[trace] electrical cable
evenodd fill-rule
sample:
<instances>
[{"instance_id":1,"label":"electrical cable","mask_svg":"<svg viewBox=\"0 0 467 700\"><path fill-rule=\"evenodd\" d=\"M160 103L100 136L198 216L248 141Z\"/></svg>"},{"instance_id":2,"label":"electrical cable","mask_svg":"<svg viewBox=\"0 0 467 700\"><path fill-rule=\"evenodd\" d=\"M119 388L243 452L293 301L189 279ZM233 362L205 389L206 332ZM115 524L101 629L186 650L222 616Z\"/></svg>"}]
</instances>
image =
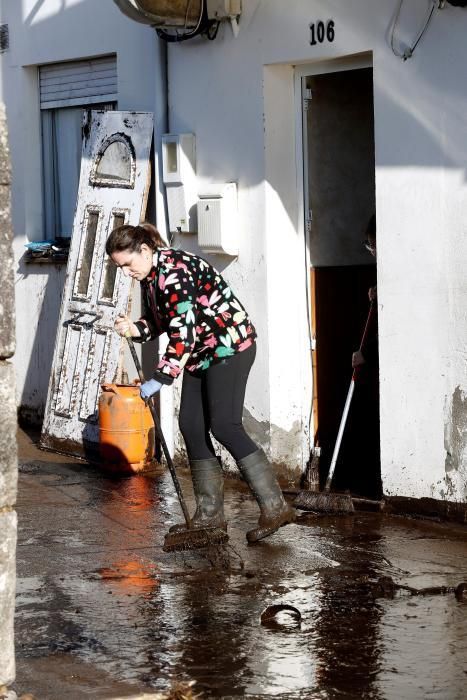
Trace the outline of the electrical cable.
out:
<instances>
[{"instance_id":1,"label":"electrical cable","mask_svg":"<svg viewBox=\"0 0 467 700\"><path fill-rule=\"evenodd\" d=\"M188 0L186 8L185 17L184 28L185 32L187 30L188 18L189 10L192 3L192 0ZM198 20L198 26L199 24L199 18ZM202 10L202 5L201 7L201 12Z\"/></svg>"},{"instance_id":2,"label":"electrical cable","mask_svg":"<svg viewBox=\"0 0 467 700\"><path fill-rule=\"evenodd\" d=\"M411 48L406 48L403 54L396 50L394 43L396 29L398 24L404 0L399 0L398 7L392 27L390 41L391 49L394 55L405 61L409 58L411 58L418 44L428 28L433 16L436 7L440 8L439 0L432 0L432 6L429 12L428 16L413 45Z\"/></svg>"},{"instance_id":3,"label":"electrical cable","mask_svg":"<svg viewBox=\"0 0 467 700\"><path fill-rule=\"evenodd\" d=\"M165 30L160 28L156 28L156 32L159 37L165 41L171 43L181 42L194 37L206 29L207 22L206 15L206 0L200 0L200 12L196 26L193 30L179 34L177 29L175 34L171 34ZM185 15L184 29L186 30L188 21L188 16L189 10L192 0L187 0L187 5Z\"/></svg>"}]
</instances>

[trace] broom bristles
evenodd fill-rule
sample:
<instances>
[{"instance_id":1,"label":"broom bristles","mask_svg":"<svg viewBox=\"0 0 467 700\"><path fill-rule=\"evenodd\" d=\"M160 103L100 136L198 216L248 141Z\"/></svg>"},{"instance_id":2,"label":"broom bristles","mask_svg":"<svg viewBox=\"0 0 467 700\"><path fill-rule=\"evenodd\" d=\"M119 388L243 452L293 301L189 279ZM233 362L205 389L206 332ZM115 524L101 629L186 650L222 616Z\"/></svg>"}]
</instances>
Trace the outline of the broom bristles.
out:
<instances>
[{"instance_id":1,"label":"broom bristles","mask_svg":"<svg viewBox=\"0 0 467 700\"><path fill-rule=\"evenodd\" d=\"M293 503L293 506L302 510L320 513L334 513L338 514L353 513L355 510L351 496L346 494L338 494L322 492L301 491L296 497Z\"/></svg>"},{"instance_id":2,"label":"broom bristles","mask_svg":"<svg viewBox=\"0 0 467 700\"><path fill-rule=\"evenodd\" d=\"M188 529L176 532L168 533L165 535L163 550L164 552L181 551L186 551L196 549L206 548L212 546L222 545L228 542L228 536L224 529L218 528L201 528L199 529Z\"/></svg>"}]
</instances>

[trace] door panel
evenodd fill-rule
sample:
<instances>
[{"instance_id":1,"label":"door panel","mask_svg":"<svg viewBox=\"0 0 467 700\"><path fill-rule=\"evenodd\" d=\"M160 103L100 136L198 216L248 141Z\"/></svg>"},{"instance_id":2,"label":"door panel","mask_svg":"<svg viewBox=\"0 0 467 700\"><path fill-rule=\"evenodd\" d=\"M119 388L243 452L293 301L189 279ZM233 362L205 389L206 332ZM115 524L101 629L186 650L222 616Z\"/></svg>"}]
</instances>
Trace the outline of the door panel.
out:
<instances>
[{"instance_id":1,"label":"door panel","mask_svg":"<svg viewBox=\"0 0 467 700\"><path fill-rule=\"evenodd\" d=\"M85 125L78 197L53 362L41 442L43 447L90 459L96 454L98 441L97 405L101 384L115 380L122 341L112 329L116 316L127 311L131 282L108 259L105 253L105 242L112 229L124 223L137 224L144 219L150 178L150 153L153 130L153 117L151 113L106 112L91 112L90 123Z\"/></svg>"},{"instance_id":2,"label":"door panel","mask_svg":"<svg viewBox=\"0 0 467 700\"><path fill-rule=\"evenodd\" d=\"M99 330L91 331L91 335L89 344L88 359L83 382L83 390L79 415L82 420L86 420L96 410L100 387L105 381L105 377L111 343L111 336L108 332ZM93 381L97 375L98 381Z\"/></svg>"}]
</instances>

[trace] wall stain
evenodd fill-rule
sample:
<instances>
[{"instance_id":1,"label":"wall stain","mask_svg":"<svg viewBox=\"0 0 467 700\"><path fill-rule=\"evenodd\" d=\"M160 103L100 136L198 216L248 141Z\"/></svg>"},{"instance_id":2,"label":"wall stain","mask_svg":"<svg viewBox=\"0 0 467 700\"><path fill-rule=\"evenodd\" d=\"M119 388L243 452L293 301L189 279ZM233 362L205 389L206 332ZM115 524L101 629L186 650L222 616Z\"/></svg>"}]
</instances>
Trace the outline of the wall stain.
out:
<instances>
[{"instance_id":1,"label":"wall stain","mask_svg":"<svg viewBox=\"0 0 467 700\"><path fill-rule=\"evenodd\" d=\"M248 434L254 442L263 447L269 444L270 436L270 423L267 421L260 421L254 418L252 414L244 407L243 418L243 424Z\"/></svg>"},{"instance_id":2,"label":"wall stain","mask_svg":"<svg viewBox=\"0 0 467 700\"><path fill-rule=\"evenodd\" d=\"M446 485L446 491L441 491L443 498L448 498L454 496L456 491L454 473L459 471L464 477L464 495L467 490L467 475L466 471L467 453L467 396L458 385L453 392L451 403L447 398L445 409L446 420L445 424L444 445L446 451L445 464L445 469L446 475L444 480Z\"/></svg>"}]
</instances>

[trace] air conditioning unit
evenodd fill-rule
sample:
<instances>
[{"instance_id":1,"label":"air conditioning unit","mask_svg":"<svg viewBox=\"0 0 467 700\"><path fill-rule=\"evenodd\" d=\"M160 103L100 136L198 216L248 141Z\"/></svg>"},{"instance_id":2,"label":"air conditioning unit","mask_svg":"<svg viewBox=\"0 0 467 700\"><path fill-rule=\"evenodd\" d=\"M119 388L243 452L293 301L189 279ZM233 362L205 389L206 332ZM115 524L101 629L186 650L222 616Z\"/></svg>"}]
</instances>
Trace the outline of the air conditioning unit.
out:
<instances>
[{"instance_id":1,"label":"air conditioning unit","mask_svg":"<svg viewBox=\"0 0 467 700\"><path fill-rule=\"evenodd\" d=\"M241 0L174 0L170 3L166 0L114 0L115 3L124 14L133 20L151 25L160 29L171 29L182 30L190 32L197 29L203 19L209 23L227 20L237 20L241 13Z\"/></svg>"}]
</instances>

